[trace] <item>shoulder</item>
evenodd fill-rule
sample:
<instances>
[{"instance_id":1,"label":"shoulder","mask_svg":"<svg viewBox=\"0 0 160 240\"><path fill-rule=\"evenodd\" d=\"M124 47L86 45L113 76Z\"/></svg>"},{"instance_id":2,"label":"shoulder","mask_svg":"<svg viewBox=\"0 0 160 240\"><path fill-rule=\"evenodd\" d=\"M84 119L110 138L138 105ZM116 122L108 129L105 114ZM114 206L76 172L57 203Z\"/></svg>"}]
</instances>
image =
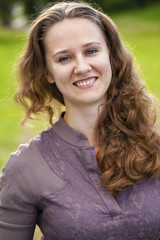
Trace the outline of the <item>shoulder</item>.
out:
<instances>
[{"instance_id":1,"label":"shoulder","mask_svg":"<svg viewBox=\"0 0 160 240\"><path fill-rule=\"evenodd\" d=\"M27 198L31 198L33 202L37 202L41 198L52 191L53 192L60 188L64 185L62 180L57 176L49 166L44 158L42 153L40 151L38 146L42 144L43 146L44 135L49 134L50 130L47 130L42 133L38 134L35 138L31 139L28 143L20 145L16 152L12 153L9 158L2 170L0 182L0 189L4 184L8 189L12 187L14 189L20 189L17 191L21 191L23 195L27 193Z\"/></svg>"},{"instance_id":2,"label":"shoulder","mask_svg":"<svg viewBox=\"0 0 160 240\"><path fill-rule=\"evenodd\" d=\"M12 169L13 172L15 173L21 170L21 171L27 169L28 173L31 173L33 168L34 169L36 168L38 169L46 164L46 162L43 156L43 154L41 150L42 146L47 145L47 146L50 145L51 137L52 139L52 143L53 145L54 134L51 127L46 130L41 132L33 138L26 143L25 144L21 144L15 152L11 153L10 157L5 166L6 167ZM45 150L44 147L43 150Z\"/></svg>"},{"instance_id":3,"label":"shoulder","mask_svg":"<svg viewBox=\"0 0 160 240\"><path fill-rule=\"evenodd\" d=\"M6 164L2 170L5 169L6 169L11 172L11 170L15 174L21 170L22 171L26 169L30 172L31 169L39 163L37 162L43 161L43 159L34 141L30 140L29 142L25 144L21 144L15 152L11 153L11 154Z\"/></svg>"}]
</instances>

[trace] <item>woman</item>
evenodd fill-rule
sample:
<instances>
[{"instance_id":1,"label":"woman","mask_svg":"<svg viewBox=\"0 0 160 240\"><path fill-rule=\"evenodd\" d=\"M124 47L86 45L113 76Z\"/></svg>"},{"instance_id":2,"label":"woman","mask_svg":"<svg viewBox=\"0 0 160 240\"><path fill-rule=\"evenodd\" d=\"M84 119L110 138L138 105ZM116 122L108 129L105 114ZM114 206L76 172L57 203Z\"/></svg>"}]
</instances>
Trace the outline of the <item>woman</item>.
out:
<instances>
[{"instance_id":1,"label":"woman","mask_svg":"<svg viewBox=\"0 0 160 240\"><path fill-rule=\"evenodd\" d=\"M26 111L24 122L35 114L44 111L48 112L51 125L57 108L66 107L57 122L34 138L28 143L20 146L16 153L11 154L10 158L3 169L1 179L0 206L0 235L2 239L31 240L33 236L35 225L38 224L43 234L43 239L51 240L55 239L60 240L85 239L94 240L155 239L160 239L160 145L160 137L159 128L156 122L156 114L152 100L144 90L144 85L141 81L133 66L132 57L121 41L115 25L109 17L85 3L59 3L43 11L33 23L30 34L27 47L21 58L19 66L19 88L15 96L16 101L23 105Z\"/></svg>"}]
</instances>

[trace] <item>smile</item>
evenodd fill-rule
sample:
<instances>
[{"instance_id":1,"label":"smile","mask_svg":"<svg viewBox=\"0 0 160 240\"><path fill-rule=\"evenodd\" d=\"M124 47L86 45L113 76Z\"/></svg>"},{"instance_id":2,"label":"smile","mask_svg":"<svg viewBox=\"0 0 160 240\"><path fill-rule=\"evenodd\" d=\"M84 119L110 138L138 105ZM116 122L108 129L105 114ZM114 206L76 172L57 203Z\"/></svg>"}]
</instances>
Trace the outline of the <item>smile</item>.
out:
<instances>
[{"instance_id":1,"label":"smile","mask_svg":"<svg viewBox=\"0 0 160 240\"><path fill-rule=\"evenodd\" d=\"M93 78L89 78L85 80L80 80L75 82L74 85L80 87L84 88L85 86L85 88L88 87L92 86L97 79L97 77L91 77Z\"/></svg>"}]
</instances>

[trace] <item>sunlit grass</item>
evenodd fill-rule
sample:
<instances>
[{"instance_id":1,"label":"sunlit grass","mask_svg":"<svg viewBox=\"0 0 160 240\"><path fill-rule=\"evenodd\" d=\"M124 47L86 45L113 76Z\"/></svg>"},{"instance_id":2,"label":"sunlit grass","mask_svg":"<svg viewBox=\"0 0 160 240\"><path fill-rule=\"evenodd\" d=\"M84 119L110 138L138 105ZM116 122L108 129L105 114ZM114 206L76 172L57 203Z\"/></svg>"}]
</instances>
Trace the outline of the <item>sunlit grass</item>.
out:
<instances>
[{"instance_id":1,"label":"sunlit grass","mask_svg":"<svg viewBox=\"0 0 160 240\"><path fill-rule=\"evenodd\" d=\"M160 9L160 3L156 4L158 5L148 7L142 10L138 9L139 10L128 11L112 17L116 23L124 41L129 47L135 56L136 62L140 67L142 77L145 81L147 85L147 89L151 91L154 94L160 99L160 90L159 92L160 84L160 69L159 65L160 61L160 13L159 15Z\"/></svg>"},{"instance_id":2,"label":"sunlit grass","mask_svg":"<svg viewBox=\"0 0 160 240\"><path fill-rule=\"evenodd\" d=\"M8 159L10 152L15 151L19 144L27 141L30 137L34 135L40 130L44 127L44 122L41 127L42 122L40 123L36 123L37 127L33 128L29 128L20 126L20 120L22 119L23 115L22 109L18 106L17 106L13 100L14 93L17 86L17 83L15 77L14 70L18 57L22 51L26 40L26 33L22 31L12 31L7 29L1 29L0 34L0 76L1 85L0 86L0 111L1 115L0 122L0 164L0 169L7 159Z\"/></svg>"}]
</instances>

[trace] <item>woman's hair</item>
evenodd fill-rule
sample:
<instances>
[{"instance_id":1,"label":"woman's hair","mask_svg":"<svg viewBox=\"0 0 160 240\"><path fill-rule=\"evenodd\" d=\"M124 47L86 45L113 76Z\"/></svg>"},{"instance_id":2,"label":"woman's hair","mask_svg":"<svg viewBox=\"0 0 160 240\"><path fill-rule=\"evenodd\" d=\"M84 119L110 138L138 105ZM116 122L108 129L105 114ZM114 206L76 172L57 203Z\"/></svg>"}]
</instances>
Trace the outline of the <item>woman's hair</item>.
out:
<instances>
[{"instance_id":1,"label":"woman's hair","mask_svg":"<svg viewBox=\"0 0 160 240\"><path fill-rule=\"evenodd\" d=\"M56 104L64 105L63 97L55 84L50 84L46 78L46 63L45 56L44 39L49 28L54 24L67 18L70 19L78 17L87 18L94 22L101 30L105 37L109 49L112 72L112 78L110 86L106 93L106 102L103 107L103 111L100 113L97 126L95 131L97 144L99 148L97 155L97 163L101 172L102 182L113 195L136 183L145 176L154 177L160 175L160 134L158 125L156 123L156 111L152 100L144 90L144 86L133 66L133 60L131 55L125 47L120 38L116 27L112 20L105 14L101 11L94 8L88 4L83 2L62 2L49 7L42 12L33 23L29 36L28 44L25 51L22 55L18 67L19 88L15 95L15 100L25 108L26 112L24 123L27 119L32 118L32 114L47 111L49 115L51 125L54 111L53 106L57 106Z\"/></svg>"}]
</instances>

